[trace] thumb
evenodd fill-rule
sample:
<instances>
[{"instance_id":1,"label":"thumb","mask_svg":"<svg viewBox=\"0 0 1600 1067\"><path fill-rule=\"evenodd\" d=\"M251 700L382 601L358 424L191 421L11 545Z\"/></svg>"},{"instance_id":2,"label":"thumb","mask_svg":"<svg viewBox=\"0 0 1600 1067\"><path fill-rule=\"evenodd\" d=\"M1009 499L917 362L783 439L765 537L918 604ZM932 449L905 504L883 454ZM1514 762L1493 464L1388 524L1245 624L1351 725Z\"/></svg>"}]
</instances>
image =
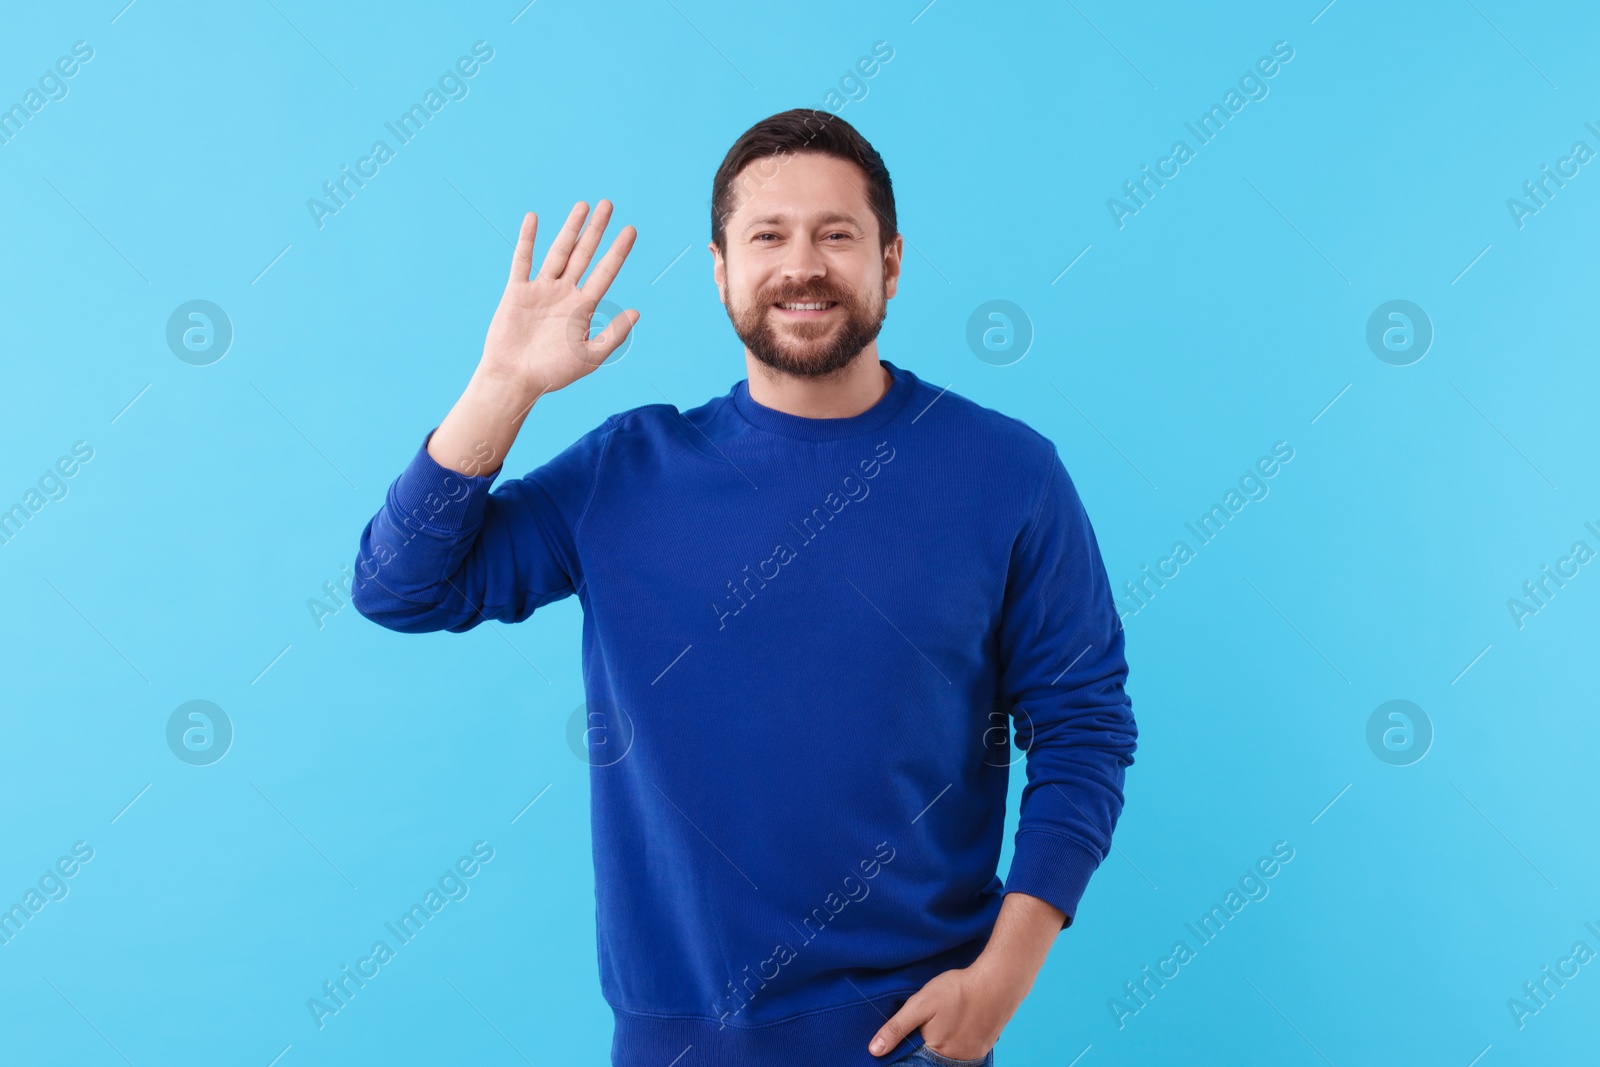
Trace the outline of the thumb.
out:
<instances>
[{"instance_id":1,"label":"thumb","mask_svg":"<svg viewBox=\"0 0 1600 1067\"><path fill-rule=\"evenodd\" d=\"M628 309L614 317L610 323L592 340L588 342L588 348L595 354L600 356L602 361L610 355L626 338L640 317L638 310Z\"/></svg>"},{"instance_id":2,"label":"thumb","mask_svg":"<svg viewBox=\"0 0 1600 1067\"><path fill-rule=\"evenodd\" d=\"M881 1027L869 1044L869 1051L876 1056L881 1056L898 1044L906 1035L929 1020L933 1013L927 1006L928 1001L919 994L912 996L901 1009Z\"/></svg>"}]
</instances>

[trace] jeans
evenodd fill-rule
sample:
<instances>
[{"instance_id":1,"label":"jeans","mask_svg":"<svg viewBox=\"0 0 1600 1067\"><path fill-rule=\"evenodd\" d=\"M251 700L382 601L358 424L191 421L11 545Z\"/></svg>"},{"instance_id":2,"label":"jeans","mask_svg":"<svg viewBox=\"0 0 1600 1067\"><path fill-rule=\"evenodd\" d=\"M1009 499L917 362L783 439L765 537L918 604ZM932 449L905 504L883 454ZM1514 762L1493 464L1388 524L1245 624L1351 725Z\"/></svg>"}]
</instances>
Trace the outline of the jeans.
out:
<instances>
[{"instance_id":1,"label":"jeans","mask_svg":"<svg viewBox=\"0 0 1600 1067\"><path fill-rule=\"evenodd\" d=\"M895 1061L891 1067L902 1065L909 1067L994 1067L994 1052L992 1048L985 1057L978 1059L957 1059L941 1055L924 1044L902 1059Z\"/></svg>"}]
</instances>

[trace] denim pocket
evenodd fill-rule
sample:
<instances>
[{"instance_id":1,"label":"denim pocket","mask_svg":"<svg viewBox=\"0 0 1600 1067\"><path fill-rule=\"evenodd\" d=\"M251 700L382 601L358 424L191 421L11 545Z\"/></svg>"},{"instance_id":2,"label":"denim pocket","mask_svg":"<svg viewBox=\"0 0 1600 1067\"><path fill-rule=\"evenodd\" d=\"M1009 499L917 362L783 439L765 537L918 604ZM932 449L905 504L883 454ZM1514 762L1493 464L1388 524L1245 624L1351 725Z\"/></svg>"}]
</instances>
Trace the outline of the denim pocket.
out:
<instances>
[{"instance_id":1,"label":"denim pocket","mask_svg":"<svg viewBox=\"0 0 1600 1067\"><path fill-rule=\"evenodd\" d=\"M984 1057L976 1059L958 1059L945 1056L937 1052L925 1043L913 1053L909 1061L913 1063L921 1062L939 1067L993 1067L993 1049Z\"/></svg>"}]
</instances>

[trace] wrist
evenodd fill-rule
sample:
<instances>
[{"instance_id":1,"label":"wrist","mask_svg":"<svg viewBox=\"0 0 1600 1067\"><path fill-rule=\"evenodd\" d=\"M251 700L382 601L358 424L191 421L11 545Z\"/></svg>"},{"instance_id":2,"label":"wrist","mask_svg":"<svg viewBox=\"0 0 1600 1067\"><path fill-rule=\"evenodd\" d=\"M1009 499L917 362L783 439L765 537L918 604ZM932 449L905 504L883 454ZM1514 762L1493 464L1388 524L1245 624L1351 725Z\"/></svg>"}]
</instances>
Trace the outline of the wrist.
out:
<instances>
[{"instance_id":1,"label":"wrist","mask_svg":"<svg viewBox=\"0 0 1600 1067\"><path fill-rule=\"evenodd\" d=\"M475 406L494 412L504 417L521 420L544 392L543 386L527 380L524 376L481 362L474 372L465 391Z\"/></svg>"},{"instance_id":2,"label":"wrist","mask_svg":"<svg viewBox=\"0 0 1600 1067\"><path fill-rule=\"evenodd\" d=\"M1008 998L1013 1005L1020 1004L1031 989L1043 962L1026 953L992 946L983 951L969 968L989 987L1005 991Z\"/></svg>"}]
</instances>

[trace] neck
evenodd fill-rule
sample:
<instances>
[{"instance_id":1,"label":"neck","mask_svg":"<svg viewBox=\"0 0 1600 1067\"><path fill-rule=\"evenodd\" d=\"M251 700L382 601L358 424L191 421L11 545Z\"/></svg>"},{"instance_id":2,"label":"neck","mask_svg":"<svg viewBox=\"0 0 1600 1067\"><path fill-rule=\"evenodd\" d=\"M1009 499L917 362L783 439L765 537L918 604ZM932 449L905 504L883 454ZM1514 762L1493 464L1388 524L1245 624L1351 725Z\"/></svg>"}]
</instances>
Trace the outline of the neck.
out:
<instances>
[{"instance_id":1,"label":"neck","mask_svg":"<svg viewBox=\"0 0 1600 1067\"><path fill-rule=\"evenodd\" d=\"M746 352L748 391L751 399L765 407L803 418L844 418L858 415L874 406L890 389L893 379L889 371L880 364L875 341L864 348L859 356L839 371L824 378L800 378L777 371Z\"/></svg>"}]
</instances>

